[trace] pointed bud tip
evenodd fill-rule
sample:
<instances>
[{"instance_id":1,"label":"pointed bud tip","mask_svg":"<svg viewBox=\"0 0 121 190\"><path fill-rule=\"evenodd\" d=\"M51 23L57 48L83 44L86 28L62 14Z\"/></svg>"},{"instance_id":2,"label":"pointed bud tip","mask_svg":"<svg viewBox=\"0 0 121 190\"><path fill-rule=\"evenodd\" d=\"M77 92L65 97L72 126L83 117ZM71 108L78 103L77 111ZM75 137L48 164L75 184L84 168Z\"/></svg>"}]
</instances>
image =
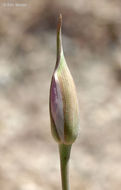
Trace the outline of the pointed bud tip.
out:
<instances>
[{"instance_id":1,"label":"pointed bud tip","mask_svg":"<svg viewBox=\"0 0 121 190\"><path fill-rule=\"evenodd\" d=\"M62 14L60 13L58 20L58 24L57 31L59 32L61 28L62 24Z\"/></svg>"},{"instance_id":2,"label":"pointed bud tip","mask_svg":"<svg viewBox=\"0 0 121 190\"><path fill-rule=\"evenodd\" d=\"M60 12L59 17L59 19L62 23L62 14Z\"/></svg>"}]
</instances>

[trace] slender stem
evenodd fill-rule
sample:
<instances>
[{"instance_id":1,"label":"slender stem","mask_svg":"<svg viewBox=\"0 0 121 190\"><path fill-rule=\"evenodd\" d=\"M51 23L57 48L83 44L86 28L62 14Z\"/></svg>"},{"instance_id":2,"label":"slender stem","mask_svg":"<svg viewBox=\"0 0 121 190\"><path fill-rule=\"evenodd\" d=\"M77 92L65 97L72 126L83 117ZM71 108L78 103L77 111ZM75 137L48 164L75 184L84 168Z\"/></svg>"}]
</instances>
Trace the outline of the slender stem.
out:
<instances>
[{"instance_id":1,"label":"slender stem","mask_svg":"<svg viewBox=\"0 0 121 190\"><path fill-rule=\"evenodd\" d=\"M69 162L71 147L71 145L59 144L60 161L61 174L62 186L62 190L67 190L71 189L69 187Z\"/></svg>"}]
</instances>

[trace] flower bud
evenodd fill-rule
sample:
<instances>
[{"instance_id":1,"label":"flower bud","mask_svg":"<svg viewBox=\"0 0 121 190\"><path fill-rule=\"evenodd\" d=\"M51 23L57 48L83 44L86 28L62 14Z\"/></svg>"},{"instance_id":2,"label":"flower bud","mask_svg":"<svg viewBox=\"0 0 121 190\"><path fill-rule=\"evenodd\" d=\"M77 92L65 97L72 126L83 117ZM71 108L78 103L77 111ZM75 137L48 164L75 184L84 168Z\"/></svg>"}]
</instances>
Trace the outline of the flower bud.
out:
<instances>
[{"instance_id":1,"label":"flower bud","mask_svg":"<svg viewBox=\"0 0 121 190\"><path fill-rule=\"evenodd\" d=\"M61 38L61 34L62 16L60 15L58 23L57 32L57 59L55 68L52 77L50 91L50 112L51 128L52 134L57 142L63 144L68 144L66 145L72 144L75 140L78 134L79 122L79 115L78 102L74 82L67 65L64 56L63 51Z\"/></svg>"}]
</instances>

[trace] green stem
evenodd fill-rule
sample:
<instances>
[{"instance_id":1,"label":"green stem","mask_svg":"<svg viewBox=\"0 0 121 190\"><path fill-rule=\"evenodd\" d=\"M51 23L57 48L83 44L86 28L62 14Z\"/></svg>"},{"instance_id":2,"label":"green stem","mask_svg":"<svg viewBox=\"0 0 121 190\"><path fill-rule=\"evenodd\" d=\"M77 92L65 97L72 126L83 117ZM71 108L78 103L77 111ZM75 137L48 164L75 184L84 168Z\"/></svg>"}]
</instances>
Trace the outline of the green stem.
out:
<instances>
[{"instance_id":1,"label":"green stem","mask_svg":"<svg viewBox=\"0 0 121 190\"><path fill-rule=\"evenodd\" d=\"M60 161L61 174L62 186L62 190L67 190L71 189L69 187L69 162L71 147L72 145L59 144Z\"/></svg>"}]
</instances>

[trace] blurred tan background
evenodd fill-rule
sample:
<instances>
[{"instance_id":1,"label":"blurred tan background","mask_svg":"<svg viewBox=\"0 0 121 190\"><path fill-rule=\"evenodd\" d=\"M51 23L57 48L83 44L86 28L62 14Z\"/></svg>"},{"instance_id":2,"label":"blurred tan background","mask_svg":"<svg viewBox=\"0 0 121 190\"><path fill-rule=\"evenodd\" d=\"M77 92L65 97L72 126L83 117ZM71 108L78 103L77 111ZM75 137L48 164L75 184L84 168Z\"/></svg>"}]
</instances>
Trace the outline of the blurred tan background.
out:
<instances>
[{"instance_id":1,"label":"blurred tan background","mask_svg":"<svg viewBox=\"0 0 121 190\"><path fill-rule=\"evenodd\" d=\"M51 136L48 106L49 88L50 82L56 59L56 32L57 18L60 12L63 14L63 43L65 55L67 62L76 84L79 101L80 111L80 134L72 150L70 168L70 181L72 190L121 190L121 0L91 0L65 0L58 1L40 0L0 0L0 190L61 190L61 186L59 166L59 158L57 145Z\"/></svg>"}]
</instances>

